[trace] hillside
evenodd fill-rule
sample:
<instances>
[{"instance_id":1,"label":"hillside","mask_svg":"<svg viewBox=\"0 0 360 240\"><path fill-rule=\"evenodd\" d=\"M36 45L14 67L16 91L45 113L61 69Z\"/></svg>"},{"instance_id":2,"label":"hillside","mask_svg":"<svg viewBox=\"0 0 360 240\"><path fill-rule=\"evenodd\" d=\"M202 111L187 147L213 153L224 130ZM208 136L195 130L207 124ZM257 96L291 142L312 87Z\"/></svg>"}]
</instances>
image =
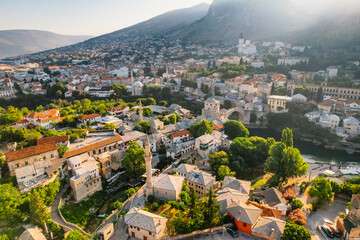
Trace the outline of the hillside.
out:
<instances>
[{"instance_id":1,"label":"hillside","mask_svg":"<svg viewBox=\"0 0 360 240\"><path fill-rule=\"evenodd\" d=\"M352 52L356 50L356 48L358 52L360 48L360 14L353 14L349 15L343 15L335 17L333 15L323 19L315 23L311 26L300 31L295 32L287 35L284 39L293 43L301 45L306 45L311 46L317 50L321 52L325 52L329 50L333 50L338 49L347 50Z\"/></svg>"},{"instance_id":2,"label":"hillside","mask_svg":"<svg viewBox=\"0 0 360 240\"><path fill-rule=\"evenodd\" d=\"M307 23L305 13L298 14L301 9L294 3L288 0L274 0L270 1L266 0L214 0L210 7L206 16L190 25L178 30L172 31L169 36L175 38L180 38L186 41L205 44L218 44L231 45L236 44L242 32L246 38L256 40L266 39L288 32L297 30L304 27Z\"/></svg>"},{"instance_id":3,"label":"hillside","mask_svg":"<svg viewBox=\"0 0 360 240\"><path fill-rule=\"evenodd\" d=\"M55 48L72 44L80 42L90 38L90 36L79 36L63 35L50 32L46 31L32 30L0 30L0 59L7 57L15 56L37 52Z\"/></svg>"},{"instance_id":4,"label":"hillside","mask_svg":"<svg viewBox=\"0 0 360 240\"><path fill-rule=\"evenodd\" d=\"M123 29L91 39L89 42L100 39L103 40L109 40L118 38L122 37L133 36L140 36L149 35L160 36L165 34L169 32L180 28L184 28L194 22L200 19L205 16L209 8L209 4L203 3L192 7L175 10L165 13L150 19L127 28Z\"/></svg>"}]
</instances>

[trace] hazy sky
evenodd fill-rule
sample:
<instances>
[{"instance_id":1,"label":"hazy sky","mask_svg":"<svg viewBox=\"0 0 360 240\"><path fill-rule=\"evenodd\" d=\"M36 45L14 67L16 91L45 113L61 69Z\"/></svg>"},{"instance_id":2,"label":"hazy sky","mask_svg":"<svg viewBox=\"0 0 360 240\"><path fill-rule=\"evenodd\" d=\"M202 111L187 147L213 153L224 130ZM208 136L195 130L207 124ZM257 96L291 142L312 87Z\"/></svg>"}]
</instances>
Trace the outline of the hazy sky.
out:
<instances>
[{"instance_id":1,"label":"hazy sky","mask_svg":"<svg viewBox=\"0 0 360 240\"><path fill-rule=\"evenodd\" d=\"M98 35L114 31L137 23L171 10L193 6L203 2L211 3L213 0L0 0L0 30L11 29L28 29L45 30L63 34L82 35Z\"/></svg>"},{"instance_id":2,"label":"hazy sky","mask_svg":"<svg viewBox=\"0 0 360 240\"><path fill-rule=\"evenodd\" d=\"M115 31L148 19L171 10L193 6L203 2L211 3L213 0L0 0L0 30L11 29L28 29L45 30L63 34L82 35L92 35L94 36ZM290 0L302 6L307 12L313 12L324 11L325 7L335 10L342 7L343 3L359 3L360 0ZM350 8L357 9L354 5L350 5ZM337 1L338 5L334 6Z\"/></svg>"}]
</instances>

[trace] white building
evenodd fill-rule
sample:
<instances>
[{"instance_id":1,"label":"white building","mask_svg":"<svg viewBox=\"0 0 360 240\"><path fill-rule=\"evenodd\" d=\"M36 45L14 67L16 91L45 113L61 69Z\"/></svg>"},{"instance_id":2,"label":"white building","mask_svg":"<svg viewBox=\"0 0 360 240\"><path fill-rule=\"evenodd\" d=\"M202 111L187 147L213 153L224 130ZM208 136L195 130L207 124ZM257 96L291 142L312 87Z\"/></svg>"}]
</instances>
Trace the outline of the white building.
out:
<instances>
[{"instance_id":1,"label":"white building","mask_svg":"<svg viewBox=\"0 0 360 240\"><path fill-rule=\"evenodd\" d=\"M330 77L336 77L338 73L338 68L335 66L329 66L326 70L327 75Z\"/></svg>"},{"instance_id":2,"label":"white building","mask_svg":"<svg viewBox=\"0 0 360 240\"><path fill-rule=\"evenodd\" d=\"M307 102L307 98L303 95L299 93L292 96L292 101L298 103L303 103Z\"/></svg>"},{"instance_id":3,"label":"white building","mask_svg":"<svg viewBox=\"0 0 360 240\"><path fill-rule=\"evenodd\" d=\"M143 85L140 81L136 81L132 87L133 87L133 89L134 95L139 96L143 94Z\"/></svg>"},{"instance_id":4,"label":"white building","mask_svg":"<svg viewBox=\"0 0 360 240\"><path fill-rule=\"evenodd\" d=\"M282 58L278 59L278 65L292 65L290 66L298 64L302 62L308 63L309 62L309 58L301 57L289 57L287 58Z\"/></svg>"},{"instance_id":5,"label":"white building","mask_svg":"<svg viewBox=\"0 0 360 240\"><path fill-rule=\"evenodd\" d=\"M344 127L344 131L345 133L354 135L358 133L359 123L359 121L353 117L348 117L343 120Z\"/></svg>"},{"instance_id":6,"label":"white building","mask_svg":"<svg viewBox=\"0 0 360 240\"><path fill-rule=\"evenodd\" d=\"M331 114L324 114L320 117L319 122L320 126L322 126L322 127L335 130L339 125L340 121L340 119L337 115Z\"/></svg>"},{"instance_id":7,"label":"white building","mask_svg":"<svg viewBox=\"0 0 360 240\"><path fill-rule=\"evenodd\" d=\"M249 40L239 39L238 48L238 53L241 54L248 55L252 55L257 53L257 49L255 45L250 43L252 42Z\"/></svg>"}]
</instances>

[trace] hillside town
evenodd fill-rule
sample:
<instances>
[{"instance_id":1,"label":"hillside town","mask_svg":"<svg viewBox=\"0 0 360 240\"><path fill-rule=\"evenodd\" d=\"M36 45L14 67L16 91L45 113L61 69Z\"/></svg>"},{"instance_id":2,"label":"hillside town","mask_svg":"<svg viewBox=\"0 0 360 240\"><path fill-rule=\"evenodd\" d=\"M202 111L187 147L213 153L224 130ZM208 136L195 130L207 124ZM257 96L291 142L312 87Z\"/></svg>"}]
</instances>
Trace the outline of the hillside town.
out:
<instances>
[{"instance_id":1,"label":"hillside town","mask_svg":"<svg viewBox=\"0 0 360 240\"><path fill-rule=\"evenodd\" d=\"M312 46L295 46L282 42L255 42L242 38L235 47L210 47L153 37L116 40L110 46L105 42L98 42L91 47L85 43L5 60L0 65L1 180L0 191L1 204L0 209L2 228L0 239L215 239L322 239L335 238L350 240L359 238L360 169L358 165L346 162L306 162L293 141L299 139L323 148L358 154L360 150L360 61L347 61L337 65L324 65L322 70L313 71L312 67L318 63L309 52ZM251 129L266 129L275 130L282 138L254 136Z\"/></svg>"}]
</instances>

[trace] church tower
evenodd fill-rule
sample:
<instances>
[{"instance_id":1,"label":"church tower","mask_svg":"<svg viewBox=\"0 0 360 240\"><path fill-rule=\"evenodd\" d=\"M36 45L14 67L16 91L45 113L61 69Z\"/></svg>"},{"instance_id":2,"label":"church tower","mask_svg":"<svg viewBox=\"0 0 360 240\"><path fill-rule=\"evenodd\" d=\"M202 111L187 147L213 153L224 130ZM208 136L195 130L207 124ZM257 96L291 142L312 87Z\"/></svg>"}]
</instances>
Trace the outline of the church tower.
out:
<instances>
[{"instance_id":1,"label":"church tower","mask_svg":"<svg viewBox=\"0 0 360 240\"><path fill-rule=\"evenodd\" d=\"M152 174L152 165L151 167L152 156L150 148L150 143L148 135L146 136L145 149L145 157L144 155L146 166L146 182L145 195L147 196L152 194L153 193Z\"/></svg>"},{"instance_id":2,"label":"church tower","mask_svg":"<svg viewBox=\"0 0 360 240\"><path fill-rule=\"evenodd\" d=\"M143 121L143 112L141 100L140 99L139 107L139 111L140 121Z\"/></svg>"}]
</instances>

